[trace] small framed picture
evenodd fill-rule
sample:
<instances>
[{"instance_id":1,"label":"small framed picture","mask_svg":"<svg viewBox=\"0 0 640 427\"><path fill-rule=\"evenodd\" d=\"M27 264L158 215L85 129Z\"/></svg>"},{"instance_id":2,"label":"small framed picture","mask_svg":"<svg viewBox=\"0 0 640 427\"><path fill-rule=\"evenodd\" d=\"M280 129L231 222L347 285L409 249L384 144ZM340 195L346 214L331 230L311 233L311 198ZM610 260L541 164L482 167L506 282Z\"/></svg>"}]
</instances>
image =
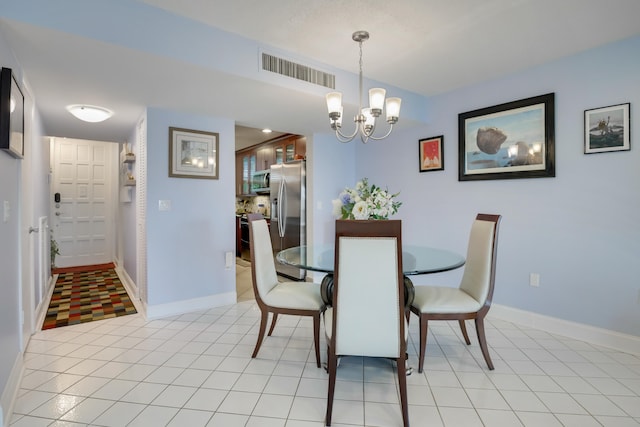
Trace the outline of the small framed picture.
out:
<instances>
[{"instance_id":1,"label":"small framed picture","mask_svg":"<svg viewBox=\"0 0 640 427\"><path fill-rule=\"evenodd\" d=\"M585 110L584 125L585 123L585 142L584 153L588 154L605 152L630 150L630 103Z\"/></svg>"},{"instance_id":2,"label":"small framed picture","mask_svg":"<svg viewBox=\"0 0 640 427\"><path fill-rule=\"evenodd\" d=\"M443 143L443 135L422 139L419 140L419 171L424 172L440 170L444 170Z\"/></svg>"},{"instance_id":3,"label":"small framed picture","mask_svg":"<svg viewBox=\"0 0 640 427\"><path fill-rule=\"evenodd\" d=\"M169 130L169 176L183 178L218 179L218 149L219 133L208 132L170 127Z\"/></svg>"}]
</instances>

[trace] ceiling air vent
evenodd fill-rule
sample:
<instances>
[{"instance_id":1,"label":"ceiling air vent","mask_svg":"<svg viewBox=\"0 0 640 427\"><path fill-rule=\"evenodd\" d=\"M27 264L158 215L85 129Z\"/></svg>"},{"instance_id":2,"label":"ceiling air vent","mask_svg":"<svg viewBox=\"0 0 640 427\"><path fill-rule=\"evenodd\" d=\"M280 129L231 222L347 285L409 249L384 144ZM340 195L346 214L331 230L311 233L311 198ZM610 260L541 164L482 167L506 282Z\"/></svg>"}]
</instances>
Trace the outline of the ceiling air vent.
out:
<instances>
[{"instance_id":1,"label":"ceiling air vent","mask_svg":"<svg viewBox=\"0 0 640 427\"><path fill-rule=\"evenodd\" d=\"M333 89L335 88L335 75L323 72L304 65L299 64L271 55L262 52L262 69L282 75L311 83Z\"/></svg>"}]
</instances>

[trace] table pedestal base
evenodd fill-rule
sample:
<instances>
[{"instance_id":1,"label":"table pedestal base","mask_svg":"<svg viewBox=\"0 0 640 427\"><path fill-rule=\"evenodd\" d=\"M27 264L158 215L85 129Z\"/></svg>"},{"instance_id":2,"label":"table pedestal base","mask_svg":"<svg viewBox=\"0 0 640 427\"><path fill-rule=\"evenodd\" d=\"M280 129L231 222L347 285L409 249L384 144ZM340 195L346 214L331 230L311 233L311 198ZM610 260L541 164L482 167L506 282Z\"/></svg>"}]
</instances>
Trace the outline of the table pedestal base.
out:
<instances>
[{"instance_id":1,"label":"table pedestal base","mask_svg":"<svg viewBox=\"0 0 640 427\"><path fill-rule=\"evenodd\" d=\"M333 281L334 279L333 274L329 273L322 279L320 291L322 299L327 306L332 306L333 286ZM411 280L405 275L404 278L404 293L405 307L409 308L414 300L415 294L414 286Z\"/></svg>"}]
</instances>

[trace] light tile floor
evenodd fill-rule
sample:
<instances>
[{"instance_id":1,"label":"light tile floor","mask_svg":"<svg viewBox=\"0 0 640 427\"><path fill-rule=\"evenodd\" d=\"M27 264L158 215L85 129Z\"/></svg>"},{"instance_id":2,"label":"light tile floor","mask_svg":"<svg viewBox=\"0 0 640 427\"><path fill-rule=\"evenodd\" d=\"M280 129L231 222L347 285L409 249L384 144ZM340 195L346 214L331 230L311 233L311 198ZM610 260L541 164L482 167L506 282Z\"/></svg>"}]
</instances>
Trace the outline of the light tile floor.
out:
<instances>
[{"instance_id":1,"label":"light tile floor","mask_svg":"<svg viewBox=\"0 0 640 427\"><path fill-rule=\"evenodd\" d=\"M259 312L255 301L249 300L233 305L149 322L138 314L39 332L32 337L25 358L25 373L11 419L11 427L66 426L125 426L322 427L326 405L327 373L314 365L311 320L283 315L271 338L267 336L257 359L250 358L257 335ZM414 372L408 379L409 410L412 427L531 426L640 426L640 356L627 354L495 320L489 322L487 333L496 370L488 371L475 340L471 347L463 344L456 322L431 322L425 373ZM393 365L387 360L344 358L339 366L333 426L398 426L402 425ZM409 348L410 364L416 367L417 319L412 315Z\"/></svg>"}]
</instances>

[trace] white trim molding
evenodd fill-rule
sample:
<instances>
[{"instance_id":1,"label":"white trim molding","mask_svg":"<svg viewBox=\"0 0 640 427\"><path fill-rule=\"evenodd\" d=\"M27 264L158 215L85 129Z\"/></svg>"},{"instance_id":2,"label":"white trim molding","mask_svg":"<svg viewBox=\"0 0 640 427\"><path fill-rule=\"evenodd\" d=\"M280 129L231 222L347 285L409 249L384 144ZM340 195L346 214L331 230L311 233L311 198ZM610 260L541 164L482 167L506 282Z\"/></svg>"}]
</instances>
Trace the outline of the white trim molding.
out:
<instances>
[{"instance_id":1,"label":"white trim molding","mask_svg":"<svg viewBox=\"0 0 640 427\"><path fill-rule=\"evenodd\" d=\"M145 306L146 320L153 320L165 317L183 314L196 311L205 310L217 307L236 304L237 300L236 291L213 295L206 297L179 301L170 303Z\"/></svg>"},{"instance_id":2,"label":"white trim molding","mask_svg":"<svg viewBox=\"0 0 640 427\"><path fill-rule=\"evenodd\" d=\"M9 417L13 414L13 409L24 373L24 362L23 364L24 355L21 351L17 356L4 389L0 397L0 427L4 425L8 426L10 421ZM7 416L7 420L3 418Z\"/></svg>"},{"instance_id":3,"label":"white trim molding","mask_svg":"<svg viewBox=\"0 0 640 427\"><path fill-rule=\"evenodd\" d=\"M138 289L131 277L128 275L127 271L118 264L116 264L115 270L132 302L137 311L143 315L146 319L146 307L139 298Z\"/></svg>"},{"instance_id":4,"label":"white trim molding","mask_svg":"<svg viewBox=\"0 0 640 427\"><path fill-rule=\"evenodd\" d=\"M503 320L525 326L566 337L587 342L596 345L613 349L632 354L640 355L640 337L632 335L556 318L497 304L492 304L491 309L488 314L489 321L493 318Z\"/></svg>"}]
</instances>

